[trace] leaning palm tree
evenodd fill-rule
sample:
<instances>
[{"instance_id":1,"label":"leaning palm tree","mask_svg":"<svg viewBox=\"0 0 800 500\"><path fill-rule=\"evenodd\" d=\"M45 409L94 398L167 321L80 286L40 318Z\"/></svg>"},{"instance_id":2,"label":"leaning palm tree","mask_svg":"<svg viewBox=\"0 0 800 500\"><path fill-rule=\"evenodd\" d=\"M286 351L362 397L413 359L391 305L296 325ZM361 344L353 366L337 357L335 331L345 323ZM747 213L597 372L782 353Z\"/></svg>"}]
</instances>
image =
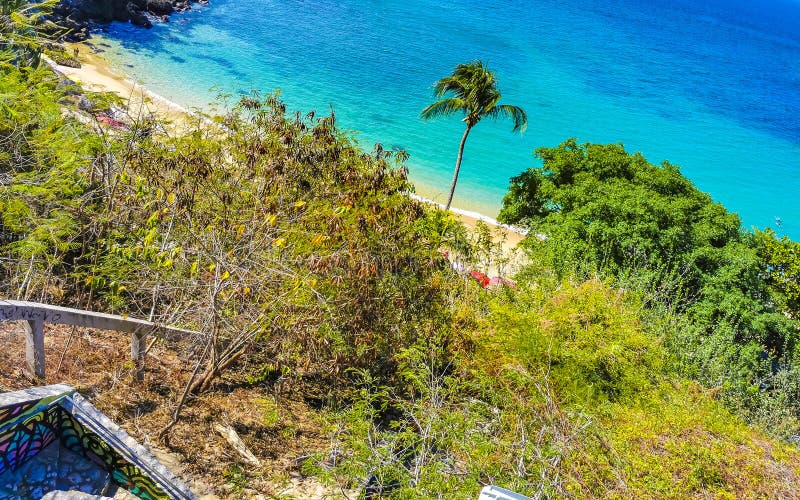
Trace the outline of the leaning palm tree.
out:
<instances>
[{"instance_id":1,"label":"leaning palm tree","mask_svg":"<svg viewBox=\"0 0 800 500\"><path fill-rule=\"evenodd\" d=\"M497 118L512 118L514 132L523 132L527 126L527 116L521 107L505 104L498 104L502 94L497 90L495 73L485 68L481 61L477 60L466 64L459 64L451 75L436 82L434 86L434 94L439 100L426 107L420 114L421 119L427 120L441 116L448 116L459 112L464 114L465 130L461 140L451 187L445 210L449 210L453 198L462 160L465 143L472 128L484 117ZM448 94L453 94L453 97L444 97Z\"/></svg>"}]
</instances>

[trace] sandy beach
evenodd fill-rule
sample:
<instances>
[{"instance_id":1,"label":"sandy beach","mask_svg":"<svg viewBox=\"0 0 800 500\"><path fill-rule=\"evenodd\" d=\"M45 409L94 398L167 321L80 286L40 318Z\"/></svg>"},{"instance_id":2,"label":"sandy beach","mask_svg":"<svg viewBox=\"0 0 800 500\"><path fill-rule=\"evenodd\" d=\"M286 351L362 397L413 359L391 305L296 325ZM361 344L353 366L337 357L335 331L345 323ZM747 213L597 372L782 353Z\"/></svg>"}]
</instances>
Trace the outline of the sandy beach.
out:
<instances>
[{"instance_id":1,"label":"sandy beach","mask_svg":"<svg viewBox=\"0 0 800 500\"><path fill-rule=\"evenodd\" d=\"M60 72L86 89L91 91L116 93L126 101L126 106L132 116L143 116L151 113L162 117L172 122L180 122L189 114L189 110L156 94L152 93L142 86L113 71L105 60L93 51L89 46L81 44L66 44L70 51L77 49L81 67L77 68L55 65Z\"/></svg>"},{"instance_id":2,"label":"sandy beach","mask_svg":"<svg viewBox=\"0 0 800 500\"><path fill-rule=\"evenodd\" d=\"M88 90L102 92L113 92L125 99L128 110L134 116L140 116L152 113L162 117L173 123L182 123L191 111L152 92L113 70L107 62L89 46L81 44L67 44L70 51L77 49L81 67L75 68L52 64L59 71ZM521 262L521 253L515 248L525 237L524 231L498 224L494 219L477 213L453 208L452 212L467 228L474 229L479 220L501 229L495 241L501 243L504 251L513 254L512 261ZM413 195L421 201L441 205L422 196ZM421 189L423 196L425 190Z\"/></svg>"}]
</instances>

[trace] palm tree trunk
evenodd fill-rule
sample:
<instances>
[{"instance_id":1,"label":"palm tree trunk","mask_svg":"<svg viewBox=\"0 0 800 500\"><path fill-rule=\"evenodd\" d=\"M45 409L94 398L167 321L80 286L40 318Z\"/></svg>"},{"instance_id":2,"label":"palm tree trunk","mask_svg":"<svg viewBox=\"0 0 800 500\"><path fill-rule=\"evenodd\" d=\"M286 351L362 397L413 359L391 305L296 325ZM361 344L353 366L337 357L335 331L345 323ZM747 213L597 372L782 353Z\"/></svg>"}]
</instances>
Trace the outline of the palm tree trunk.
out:
<instances>
[{"instance_id":1,"label":"palm tree trunk","mask_svg":"<svg viewBox=\"0 0 800 500\"><path fill-rule=\"evenodd\" d=\"M445 207L445 211L449 210L451 205L459 174L466 140L471 129L471 126L467 125L466 129L463 135L461 140L456 164L452 182L450 191L448 199Z\"/></svg>"}]
</instances>

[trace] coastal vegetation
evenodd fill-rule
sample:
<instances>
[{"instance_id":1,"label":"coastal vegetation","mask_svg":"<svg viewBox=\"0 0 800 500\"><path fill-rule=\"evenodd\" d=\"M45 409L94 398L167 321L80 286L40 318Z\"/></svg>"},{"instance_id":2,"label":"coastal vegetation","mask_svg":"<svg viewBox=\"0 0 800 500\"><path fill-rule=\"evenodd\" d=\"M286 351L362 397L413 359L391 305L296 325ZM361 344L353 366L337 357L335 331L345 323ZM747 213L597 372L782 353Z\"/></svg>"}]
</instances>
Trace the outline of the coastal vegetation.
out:
<instances>
[{"instance_id":1,"label":"coastal vegetation","mask_svg":"<svg viewBox=\"0 0 800 500\"><path fill-rule=\"evenodd\" d=\"M313 476L343 491L355 490L369 497L475 497L483 484L496 484L534 497L794 497L800 480L800 453L788 440L798 432L797 312L798 245L769 231L743 232L737 218L697 189L672 165L655 166L618 145L582 145L573 140L537 151L545 165L514 178L500 218L532 229L524 245L530 263L515 275L514 287L486 288L453 268L444 253L459 253L468 269L495 252L485 226L472 235L449 214L411 199L404 154L378 147L366 152L328 116L288 111L277 95L247 94L211 122L188 116L180 134L153 118L134 118L124 127L101 125L94 117L115 102L115 97L87 93L42 67L4 67L0 80L0 295L127 314L198 331L194 339L156 346L143 384L89 349L76 353L113 374L80 386L85 393L124 392L108 410L134 434L183 453L186 467L235 497L248 488L265 490L291 473ZM279 472L213 450L211 428L223 418L264 461L284 459ZM295 447L315 432L312 449Z\"/></svg>"},{"instance_id":2,"label":"coastal vegetation","mask_svg":"<svg viewBox=\"0 0 800 500\"><path fill-rule=\"evenodd\" d=\"M457 65L452 74L436 82L434 86L434 96L440 99L425 108L419 115L425 120L462 113L465 130L461 139L449 195L445 207L446 212L451 206L462 162L464 149L468 136L473 127L484 118L508 118L512 120L514 132L523 132L527 126L527 116L523 109L517 106L506 104L500 104L501 94L498 89L495 73L486 68L480 60Z\"/></svg>"},{"instance_id":3,"label":"coastal vegetation","mask_svg":"<svg viewBox=\"0 0 800 500\"><path fill-rule=\"evenodd\" d=\"M498 220L527 227L547 238L529 238L524 242L542 272L552 273L557 277L599 278L648 298L648 309L669 319L674 324L664 331L663 340L680 374L722 390L720 397L749 420L763 424L778 436L796 433L798 376L798 326L796 305L798 274L797 245L786 238L778 239L771 230L754 234L742 230L738 217L700 191L672 164L652 165L639 154L628 154L621 145L579 144L572 139L554 148L540 148L536 154L543 162L543 167L531 169L514 178Z\"/></svg>"},{"instance_id":4,"label":"coastal vegetation","mask_svg":"<svg viewBox=\"0 0 800 500\"><path fill-rule=\"evenodd\" d=\"M40 3L35 3L24 0L0 0L0 65L15 65L22 68L36 66L41 52L42 26L44 22L44 15L55 5L53 0Z\"/></svg>"}]
</instances>

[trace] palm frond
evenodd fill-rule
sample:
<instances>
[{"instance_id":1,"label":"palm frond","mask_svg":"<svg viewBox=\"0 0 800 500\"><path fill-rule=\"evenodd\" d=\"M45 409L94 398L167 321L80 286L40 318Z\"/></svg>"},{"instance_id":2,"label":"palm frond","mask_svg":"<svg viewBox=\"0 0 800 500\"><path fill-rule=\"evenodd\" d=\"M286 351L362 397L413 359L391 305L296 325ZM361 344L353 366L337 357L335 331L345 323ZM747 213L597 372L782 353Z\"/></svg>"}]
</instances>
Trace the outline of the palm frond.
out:
<instances>
[{"instance_id":1,"label":"palm frond","mask_svg":"<svg viewBox=\"0 0 800 500\"><path fill-rule=\"evenodd\" d=\"M496 85L495 76L494 72L485 68L484 64L479 60L457 65L452 75L464 81L469 81L480 86L492 86Z\"/></svg>"},{"instance_id":2,"label":"palm frond","mask_svg":"<svg viewBox=\"0 0 800 500\"><path fill-rule=\"evenodd\" d=\"M421 119L428 120L443 116L448 116L460 112L468 113L469 109L466 101L459 98L447 98L435 102L426 107L420 114Z\"/></svg>"},{"instance_id":3,"label":"palm frond","mask_svg":"<svg viewBox=\"0 0 800 500\"><path fill-rule=\"evenodd\" d=\"M495 106L488 111L486 115L494 119L503 118L510 118L513 122L513 132L524 132L527 127L527 116L524 110L517 106L505 104Z\"/></svg>"},{"instance_id":4,"label":"palm frond","mask_svg":"<svg viewBox=\"0 0 800 500\"><path fill-rule=\"evenodd\" d=\"M460 97L463 97L466 91L465 86L465 82L453 76L448 76L437 81L434 85L434 95L437 97L442 97L449 92L451 92Z\"/></svg>"},{"instance_id":5,"label":"palm frond","mask_svg":"<svg viewBox=\"0 0 800 500\"><path fill-rule=\"evenodd\" d=\"M476 110L482 115L490 115L497 105L497 104L501 98L501 94L495 89L488 89L475 97Z\"/></svg>"},{"instance_id":6,"label":"palm frond","mask_svg":"<svg viewBox=\"0 0 800 500\"><path fill-rule=\"evenodd\" d=\"M480 60L457 65L452 74L437 81L434 85L434 93L436 97L441 98L451 94L452 97L441 99L424 109L420 114L421 118L428 120L436 117L450 115L460 111L465 114L468 126L474 126L484 117L490 117L494 119L509 118L513 121L513 132L521 132L525 130L527 125L527 117L524 111L518 106L498 104L502 96L497 87L497 80L494 72L486 68Z\"/></svg>"}]
</instances>

